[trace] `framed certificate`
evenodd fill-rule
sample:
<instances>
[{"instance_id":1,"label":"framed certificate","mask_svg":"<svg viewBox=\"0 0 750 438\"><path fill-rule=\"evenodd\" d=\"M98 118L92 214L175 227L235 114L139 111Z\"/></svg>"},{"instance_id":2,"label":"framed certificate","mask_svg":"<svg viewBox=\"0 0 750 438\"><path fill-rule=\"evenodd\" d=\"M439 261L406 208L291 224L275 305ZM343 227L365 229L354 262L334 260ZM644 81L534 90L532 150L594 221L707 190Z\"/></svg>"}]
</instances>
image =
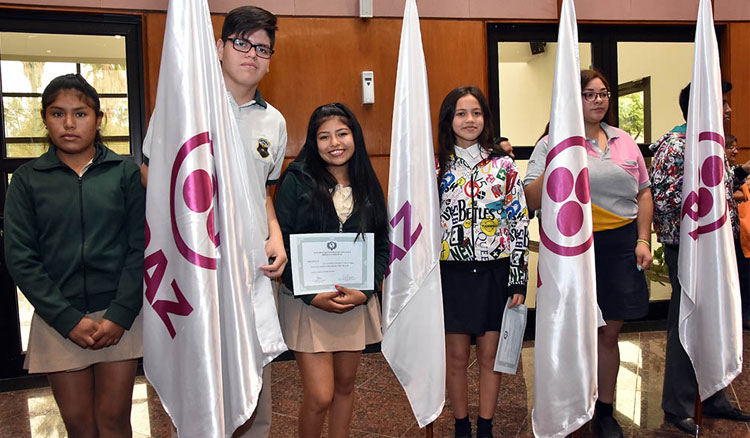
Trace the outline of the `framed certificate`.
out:
<instances>
[{"instance_id":1,"label":"framed certificate","mask_svg":"<svg viewBox=\"0 0 750 438\"><path fill-rule=\"evenodd\" d=\"M357 238L357 233L311 233L309 234L294 234L290 235L292 277L294 285L294 296L336 291L335 285L361 290L374 290L374 233L363 233Z\"/></svg>"}]
</instances>

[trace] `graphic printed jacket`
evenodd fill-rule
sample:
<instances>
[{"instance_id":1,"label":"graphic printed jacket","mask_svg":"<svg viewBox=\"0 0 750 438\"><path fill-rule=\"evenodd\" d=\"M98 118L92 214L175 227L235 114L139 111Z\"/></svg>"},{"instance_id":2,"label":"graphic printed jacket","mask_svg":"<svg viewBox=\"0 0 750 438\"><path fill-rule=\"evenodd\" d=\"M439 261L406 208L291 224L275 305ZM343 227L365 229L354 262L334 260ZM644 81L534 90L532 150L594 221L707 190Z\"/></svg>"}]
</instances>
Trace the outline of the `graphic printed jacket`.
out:
<instances>
[{"instance_id":1,"label":"graphic printed jacket","mask_svg":"<svg viewBox=\"0 0 750 438\"><path fill-rule=\"evenodd\" d=\"M460 157L452 156L440 183L442 239L441 246L441 261L491 261L510 257L509 292L525 294L528 272L529 239L528 234L529 217L521 179L517 168L511 157L492 154L473 167Z\"/></svg>"}]
</instances>

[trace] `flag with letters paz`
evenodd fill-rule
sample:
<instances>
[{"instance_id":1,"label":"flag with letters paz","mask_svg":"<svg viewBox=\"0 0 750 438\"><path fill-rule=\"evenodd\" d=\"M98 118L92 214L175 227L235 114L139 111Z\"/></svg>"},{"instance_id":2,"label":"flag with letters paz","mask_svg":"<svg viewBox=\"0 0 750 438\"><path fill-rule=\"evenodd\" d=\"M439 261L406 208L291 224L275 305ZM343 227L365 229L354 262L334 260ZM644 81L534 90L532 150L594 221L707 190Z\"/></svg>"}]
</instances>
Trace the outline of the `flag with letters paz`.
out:
<instances>
[{"instance_id":1,"label":"flag with letters paz","mask_svg":"<svg viewBox=\"0 0 750 438\"><path fill-rule=\"evenodd\" d=\"M710 1L701 0L696 27L695 50L687 123L683 181L678 274L682 289L678 328L680 340L694 367L700 398L704 400L731 383L741 372L743 343L741 323L741 307L733 236L725 187L725 165L723 118L723 104L719 55Z\"/></svg>"},{"instance_id":2,"label":"flag with letters paz","mask_svg":"<svg viewBox=\"0 0 750 438\"><path fill-rule=\"evenodd\" d=\"M593 242L593 230L584 125L582 111L577 28L573 0L563 0L560 20L550 121L549 150L547 154L541 205L534 369L534 405L532 413L533 430L536 437L565 437L578 429L592 418L597 394L597 328L601 320L601 313L597 304Z\"/></svg>"},{"instance_id":3,"label":"flag with letters paz","mask_svg":"<svg viewBox=\"0 0 750 438\"><path fill-rule=\"evenodd\" d=\"M146 217L144 328L144 370L176 427L179 437L228 437L253 414L262 384L262 367L286 349L279 326L270 282L258 268L266 262L264 243L267 233L264 187L257 187L254 168L242 166L243 151L236 122L231 112L215 45L207 0L170 0L169 4L155 109L144 145L144 155L149 157Z\"/></svg>"},{"instance_id":4,"label":"flag with letters paz","mask_svg":"<svg viewBox=\"0 0 750 438\"><path fill-rule=\"evenodd\" d=\"M382 352L405 391L420 427L424 427L434 421L441 413L445 400L445 347L441 281L439 265L441 230L431 126L429 98L426 69L417 9L416 0L406 0L399 53L393 114L388 202L388 214L390 221L391 260L384 282L382 327L383 331Z\"/></svg>"}]
</instances>

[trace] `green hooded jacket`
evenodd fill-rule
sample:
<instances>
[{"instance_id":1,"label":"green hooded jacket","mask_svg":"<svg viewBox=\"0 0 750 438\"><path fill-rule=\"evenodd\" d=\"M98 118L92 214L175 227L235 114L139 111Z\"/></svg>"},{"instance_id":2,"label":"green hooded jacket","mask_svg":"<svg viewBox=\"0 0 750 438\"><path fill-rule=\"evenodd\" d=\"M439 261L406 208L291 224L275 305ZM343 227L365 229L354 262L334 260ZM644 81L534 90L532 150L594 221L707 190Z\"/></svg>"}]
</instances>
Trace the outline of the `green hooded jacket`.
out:
<instances>
[{"instance_id":1,"label":"green hooded jacket","mask_svg":"<svg viewBox=\"0 0 750 438\"><path fill-rule=\"evenodd\" d=\"M137 165L97 143L93 163L81 177L58 159L54 145L41 157L23 165L14 172L6 195L5 212L5 256L8 270L16 283L41 317L65 337L87 313L106 309L105 318L129 330L141 308L142 299L145 205L145 192Z\"/></svg>"}]
</instances>

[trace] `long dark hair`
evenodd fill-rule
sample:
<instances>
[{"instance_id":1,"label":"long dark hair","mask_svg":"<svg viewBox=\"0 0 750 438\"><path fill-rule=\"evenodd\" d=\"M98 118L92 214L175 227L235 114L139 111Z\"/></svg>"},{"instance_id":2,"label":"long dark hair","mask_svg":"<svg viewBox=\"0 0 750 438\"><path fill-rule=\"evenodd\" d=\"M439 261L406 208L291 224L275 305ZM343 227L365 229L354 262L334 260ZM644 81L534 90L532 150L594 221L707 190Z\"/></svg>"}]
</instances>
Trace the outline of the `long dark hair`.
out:
<instances>
[{"instance_id":1,"label":"long dark hair","mask_svg":"<svg viewBox=\"0 0 750 438\"><path fill-rule=\"evenodd\" d=\"M43 92L42 97L42 103L41 116L43 120L46 118L46 110L56 99L61 92L67 90L75 90L79 92L83 101L94 110L96 117L104 116L100 106L100 99L96 90L79 74L66 74L55 78L49 83ZM94 139L96 143L102 143L102 137L98 128Z\"/></svg>"},{"instance_id":2,"label":"long dark hair","mask_svg":"<svg viewBox=\"0 0 750 438\"><path fill-rule=\"evenodd\" d=\"M502 155L506 155L504 151L495 144L495 131L491 113L486 99L480 89L474 86L466 86L456 88L449 93L442 102L439 114L438 133L438 161L439 167L438 182L442 179L451 156L453 154L456 140L452 125L456 110L457 101L462 97L469 95L474 96L478 101L483 114L484 124L484 128L477 139L481 148L485 150L488 154L493 153Z\"/></svg>"},{"instance_id":3,"label":"long dark hair","mask_svg":"<svg viewBox=\"0 0 750 438\"><path fill-rule=\"evenodd\" d=\"M308 125L306 140L295 162L304 162L312 177L313 195L313 204L320 223L325 225L326 212L333 208L333 204L331 194L337 183L332 174L328 171L326 162L321 158L317 144L317 131L323 123L332 118L338 118L351 130L354 142L354 152L348 163L348 173L354 201L354 210L368 208L369 211L361 211L358 229L359 234L366 232L368 215L373 217L376 233L387 232L387 219L385 197L381 186L373 168L367 152L361 126L350 109L341 103L333 103L317 107L312 113Z\"/></svg>"}]
</instances>

